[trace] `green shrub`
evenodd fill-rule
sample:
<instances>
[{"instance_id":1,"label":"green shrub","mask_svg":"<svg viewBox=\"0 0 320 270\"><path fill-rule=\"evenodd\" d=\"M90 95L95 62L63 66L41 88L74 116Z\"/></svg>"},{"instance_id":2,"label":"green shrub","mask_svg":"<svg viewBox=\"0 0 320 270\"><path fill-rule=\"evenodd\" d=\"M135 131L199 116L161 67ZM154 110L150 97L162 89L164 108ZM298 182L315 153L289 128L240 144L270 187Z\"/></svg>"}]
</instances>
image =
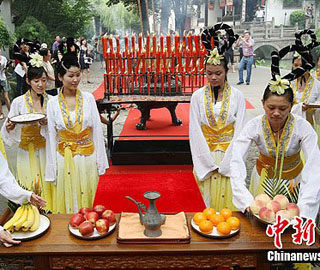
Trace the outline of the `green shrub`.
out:
<instances>
[{"instance_id":1,"label":"green shrub","mask_svg":"<svg viewBox=\"0 0 320 270\"><path fill-rule=\"evenodd\" d=\"M290 24L293 26L296 24L294 23L298 23L299 28L301 29L305 27L306 20L305 17L304 11L300 10L299 11L295 11L290 14Z\"/></svg>"},{"instance_id":2,"label":"green shrub","mask_svg":"<svg viewBox=\"0 0 320 270\"><path fill-rule=\"evenodd\" d=\"M46 26L35 18L31 16L30 16L25 19L25 20L20 26L16 28L16 35L18 38L23 37L32 40L38 39L41 43L45 42L45 43L49 44L53 41L51 41L51 36Z\"/></svg>"},{"instance_id":3,"label":"green shrub","mask_svg":"<svg viewBox=\"0 0 320 270\"><path fill-rule=\"evenodd\" d=\"M1 16L0 17L0 47L9 47L13 45L15 40L14 36L8 29L3 20Z\"/></svg>"}]
</instances>

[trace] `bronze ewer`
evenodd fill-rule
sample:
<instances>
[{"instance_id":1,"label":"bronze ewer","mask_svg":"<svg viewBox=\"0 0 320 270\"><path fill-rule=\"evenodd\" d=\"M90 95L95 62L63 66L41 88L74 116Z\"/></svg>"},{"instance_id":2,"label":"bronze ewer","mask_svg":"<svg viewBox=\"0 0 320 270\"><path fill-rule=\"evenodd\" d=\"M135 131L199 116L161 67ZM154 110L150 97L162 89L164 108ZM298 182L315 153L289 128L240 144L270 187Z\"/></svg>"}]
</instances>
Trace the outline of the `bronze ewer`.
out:
<instances>
[{"instance_id":1,"label":"bronze ewer","mask_svg":"<svg viewBox=\"0 0 320 270\"><path fill-rule=\"evenodd\" d=\"M158 237L162 235L161 226L165 223L166 217L166 216L159 213L155 205L155 200L159 198L161 196L159 192L146 192L145 194L144 192L144 197L149 200L149 206L146 210L146 206L140 202L135 201L134 199L129 196L125 196L137 205L140 218L140 223L145 226L144 234L148 237ZM142 210L146 211L146 213L142 215Z\"/></svg>"}]
</instances>

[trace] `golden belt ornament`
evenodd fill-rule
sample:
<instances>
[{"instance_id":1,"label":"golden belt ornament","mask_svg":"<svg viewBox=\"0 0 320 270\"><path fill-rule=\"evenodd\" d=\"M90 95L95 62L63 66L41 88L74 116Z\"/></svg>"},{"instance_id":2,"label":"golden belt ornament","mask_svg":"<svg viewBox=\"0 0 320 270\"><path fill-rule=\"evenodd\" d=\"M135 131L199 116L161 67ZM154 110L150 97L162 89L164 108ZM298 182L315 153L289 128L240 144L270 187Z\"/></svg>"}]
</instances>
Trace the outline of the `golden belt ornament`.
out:
<instances>
[{"instance_id":1,"label":"golden belt ornament","mask_svg":"<svg viewBox=\"0 0 320 270\"><path fill-rule=\"evenodd\" d=\"M233 137L234 132L234 128L232 123L230 123L230 124L221 128L218 126L210 127L212 126L204 125L204 124L201 126L202 132L210 149L210 151L220 150L225 152L227 149Z\"/></svg>"},{"instance_id":2,"label":"golden belt ornament","mask_svg":"<svg viewBox=\"0 0 320 270\"><path fill-rule=\"evenodd\" d=\"M35 125L27 125L29 126L24 126L21 130L21 140L19 146L22 149L26 151L30 150L29 149L29 144L33 142L34 150L37 150L41 148L45 148L46 146L46 139L40 134L41 126Z\"/></svg>"},{"instance_id":3,"label":"golden belt ornament","mask_svg":"<svg viewBox=\"0 0 320 270\"><path fill-rule=\"evenodd\" d=\"M300 157L300 152L297 153L289 157L285 157L283 162L282 179L291 180L297 177L301 172L303 168L303 163ZM276 163L276 159L274 157L266 155L260 152L260 156L259 157L256 161L256 167L259 175L261 175L261 172L263 168L265 168L269 177L274 177L274 168ZM277 167L278 169L275 177L279 177L279 170L281 162L279 158Z\"/></svg>"},{"instance_id":4,"label":"golden belt ornament","mask_svg":"<svg viewBox=\"0 0 320 270\"><path fill-rule=\"evenodd\" d=\"M79 155L83 155L87 156L92 154L94 151L94 145L92 141L92 131L89 127L79 133L76 133L72 131L68 130L63 130L58 132L59 138L58 149L59 153L63 156L65 155L65 149L67 148L71 150L72 154L72 156Z\"/></svg>"}]
</instances>

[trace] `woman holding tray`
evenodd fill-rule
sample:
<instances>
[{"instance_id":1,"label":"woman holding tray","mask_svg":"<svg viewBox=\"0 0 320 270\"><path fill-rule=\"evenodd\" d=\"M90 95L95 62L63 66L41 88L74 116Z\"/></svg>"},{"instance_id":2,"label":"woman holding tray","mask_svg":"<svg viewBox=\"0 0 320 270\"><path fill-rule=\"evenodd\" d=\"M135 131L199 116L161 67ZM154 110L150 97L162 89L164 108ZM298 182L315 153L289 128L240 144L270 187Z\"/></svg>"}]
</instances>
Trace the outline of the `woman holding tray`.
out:
<instances>
[{"instance_id":1,"label":"woman holding tray","mask_svg":"<svg viewBox=\"0 0 320 270\"><path fill-rule=\"evenodd\" d=\"M227 80L227 74L228 70L226 61L223 54L234 42L237 38L234 34L232 29L227 24L217 24L213 28L203 31L201 38L204 45L208 52L208 55L205 61L205 69L208 80L208 84L194 93L191 98L189 132L191 150L194 168L194 173L206 206L219 210L226 207L232 210L237 210L232 203L232 192L230 182L227 176L229 173L230 155L224 154L231 151L229 144L238 134L245 123L245 100L241 92L229 84ZM223 30L227 32L229 37L229 42L225 42L221 47L212 48L212 37L215 44L219 45L217 33L215 32Z\"/></svg>"},{"instance_id":2,"label":"woman holding tray","mask_svg":"<svg viewBox=\"0 0 320 270\"><path fill-rule=\"evenodd\" d=\"M92 94L85 92L81 92L78 88L81 78L81 71L75 51L68 48L68 52L62 59L57 68L58 77L63 85L59 94L51 99L48 105L48 124L49 136L47 142L47 157L46 180L54 184L54 198L53 213L72 213L77 212L80 207L92 207L99 176L105 173L105 169L109 168L104 142L100 118L97 108L95 100Z\"/></svg>"},{"instance_id":3,"label":"woman holding tray","mask_svg":"<svg viewBox=\"0 0 320 270\"><path fill-rule=\"evenodd\" d=\"M304 48L304 52L303 57L297 52L294 53L292 64L293 62L293 69L299 68L304 64L306 68L306 72L301 76L293 81L292 82L292 88L294 95L294 105L292 109L292 113L299 115L306 119L314 126L315 121L314 120L315 109L308 106L308 104L320 102L320 83L317 79L313 77L310 71L314 66L311 51L314 47L318 46L319 44L316 40L315 34L310 30L305 30L297 34L296 44L302 48ZM305 34L309 34L312 39L311 43L304 47L301 40L301 36Z\"/></svg>"},{"instance_id":4,"label":"woman holding tray","mask_svg":"<svg viewBox=\"0 0 320 270\"><path fill-rule=\"evenodd\" d=\"M45 182L44 178L46 163L46 147L47 125L47 119L45 118L38 122L30 124L19 124L13 123L10 119L14 116L32 113L39 113L46 114L47 106L50 96L45 93L45 89L47 80L47 75L42 65L42 57L37 53L30 55L31 59L28 64L28 68L26 81L30 88L25 94L14 99L11 106L8 116L1 130L3 142L13 150L18 146L16 164L12 164L11 167L16 169L16 176L21 186L31 190L34 188L34 184L39 182L40 184L42 195L48 202L47 209L51 210L52 203L51 198L51 185Z\"/></svg>"},{"instance_id":5,"label":"woman holding tray","mask_svg":"<svg viewBox=\"0 0 320 270\"><path fill-rule=\"evenodd\" d=\"M290 113L294 100L293 91L288 80L293 80L304 74L307 68L307 63L280 79L279 60L285 56L288 52L296 50L304 57L306 56L302 49L294 45L286 47L278 52L273 52L271 69L272 73L272 79L265 90L262 102L266 114L258 116L247 123L239 135L233 142L234 146L232 150L231 167L231 181L234 205L241 211L249 211L249 207L257 194L264 193L269 195L265 184L267 180L276 181L276 178L280 178L282 183L288 186L285 194L287 197L296 198L300 211L300 215L307 218L315 219L318 212L320 197L320 187L319 183L320 175L320 168L319 164L320 156L316 134L310 123L301 117ZM260 155L253 170L251 179L250 192L246 187L246 173L245 160L252 142L255 142L260 152ZM305 164L301 161L300 154L301 149L305 156ZM279 170L283 159L283 166L281 172Z\"/></svg>"}]
</instances>

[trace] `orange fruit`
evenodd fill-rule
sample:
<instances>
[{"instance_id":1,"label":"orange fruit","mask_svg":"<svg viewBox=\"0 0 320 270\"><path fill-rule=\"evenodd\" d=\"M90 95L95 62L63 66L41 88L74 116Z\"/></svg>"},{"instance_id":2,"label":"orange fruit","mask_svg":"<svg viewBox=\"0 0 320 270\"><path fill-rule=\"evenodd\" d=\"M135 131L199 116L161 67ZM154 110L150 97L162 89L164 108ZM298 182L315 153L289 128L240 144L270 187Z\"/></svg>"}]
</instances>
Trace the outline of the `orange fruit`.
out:
<instances>
[{"instance_id":1,"label":"orange fruit","mask_svg":"<svg viewBox=\"0 0 320 270\"><path fill-rule=\"evenodd\" d=\"M227 235L230 234L231 230L231 226L226 222L222 222L218 224L217 229L218 232L223 235Z\"/></svg>"},{"instance_id":2,"label":"orange fruit","mask_svg":"<svg viewBox=\"0 0 320 270\"><path fill-rule=\"evenodd\" d=\"M193 217L193 221L195 222L195 224L199 225L202 221L206 220L206 215L204 213L200 212L196 213Z\"/></svg>"},{"instance_id":3,"label":"orange fruit","mask_svg":"<svg viewBox=\"0 0 320 270\"><path fill-rule=\"evenodd\" d=\"M212 208L207 208L202 212L207 216L205 217L209 220L212 215L216 214L216 211Z\"/></svg>"},{"instance_id":4,"label":"orange fruit","mask_svg":"<svg viewBox=\"0 0 320 270\"><path fill-rule=\"evenodd\" d=\"M230 209L226 208L223 209L222 210L221 208L220 213L225 219L226 220L230 217L232 216L232 211Z\"/></svg>"},{"instance_id":5,"label":"orange fruit","mask_svg":"<svg viewBox=\"0 0 320 270\"><path fill-rule=\"evenodd\" d=\"M211 216L210 220L214 226L216 226L220 223L225 221L224 217L222 215L218 214L215 214Z\"/></svg>"},{"instance_id":6,"label":"orange fruit","mask_svg":"<svg viewBox=\"0 0 320 270\"><path fill-rule=\"evenodd\" d=\"M229 217L227 220L227 222L231 227L232 230L237 230L239 228L240 224L240 220L236 217Z\"/></svg>"},{"instance_id":7,"label":"orange fruit","mask_svg":"<svg viewBox=\"0 0 320 270\"><path fill-rule=\"evenodd\" d=\"M211 233L213 229L213 225L210 221L206 220L202 221L199 225L199 228L201 232L206 233Z\"/></svg>"}]
</instances>

